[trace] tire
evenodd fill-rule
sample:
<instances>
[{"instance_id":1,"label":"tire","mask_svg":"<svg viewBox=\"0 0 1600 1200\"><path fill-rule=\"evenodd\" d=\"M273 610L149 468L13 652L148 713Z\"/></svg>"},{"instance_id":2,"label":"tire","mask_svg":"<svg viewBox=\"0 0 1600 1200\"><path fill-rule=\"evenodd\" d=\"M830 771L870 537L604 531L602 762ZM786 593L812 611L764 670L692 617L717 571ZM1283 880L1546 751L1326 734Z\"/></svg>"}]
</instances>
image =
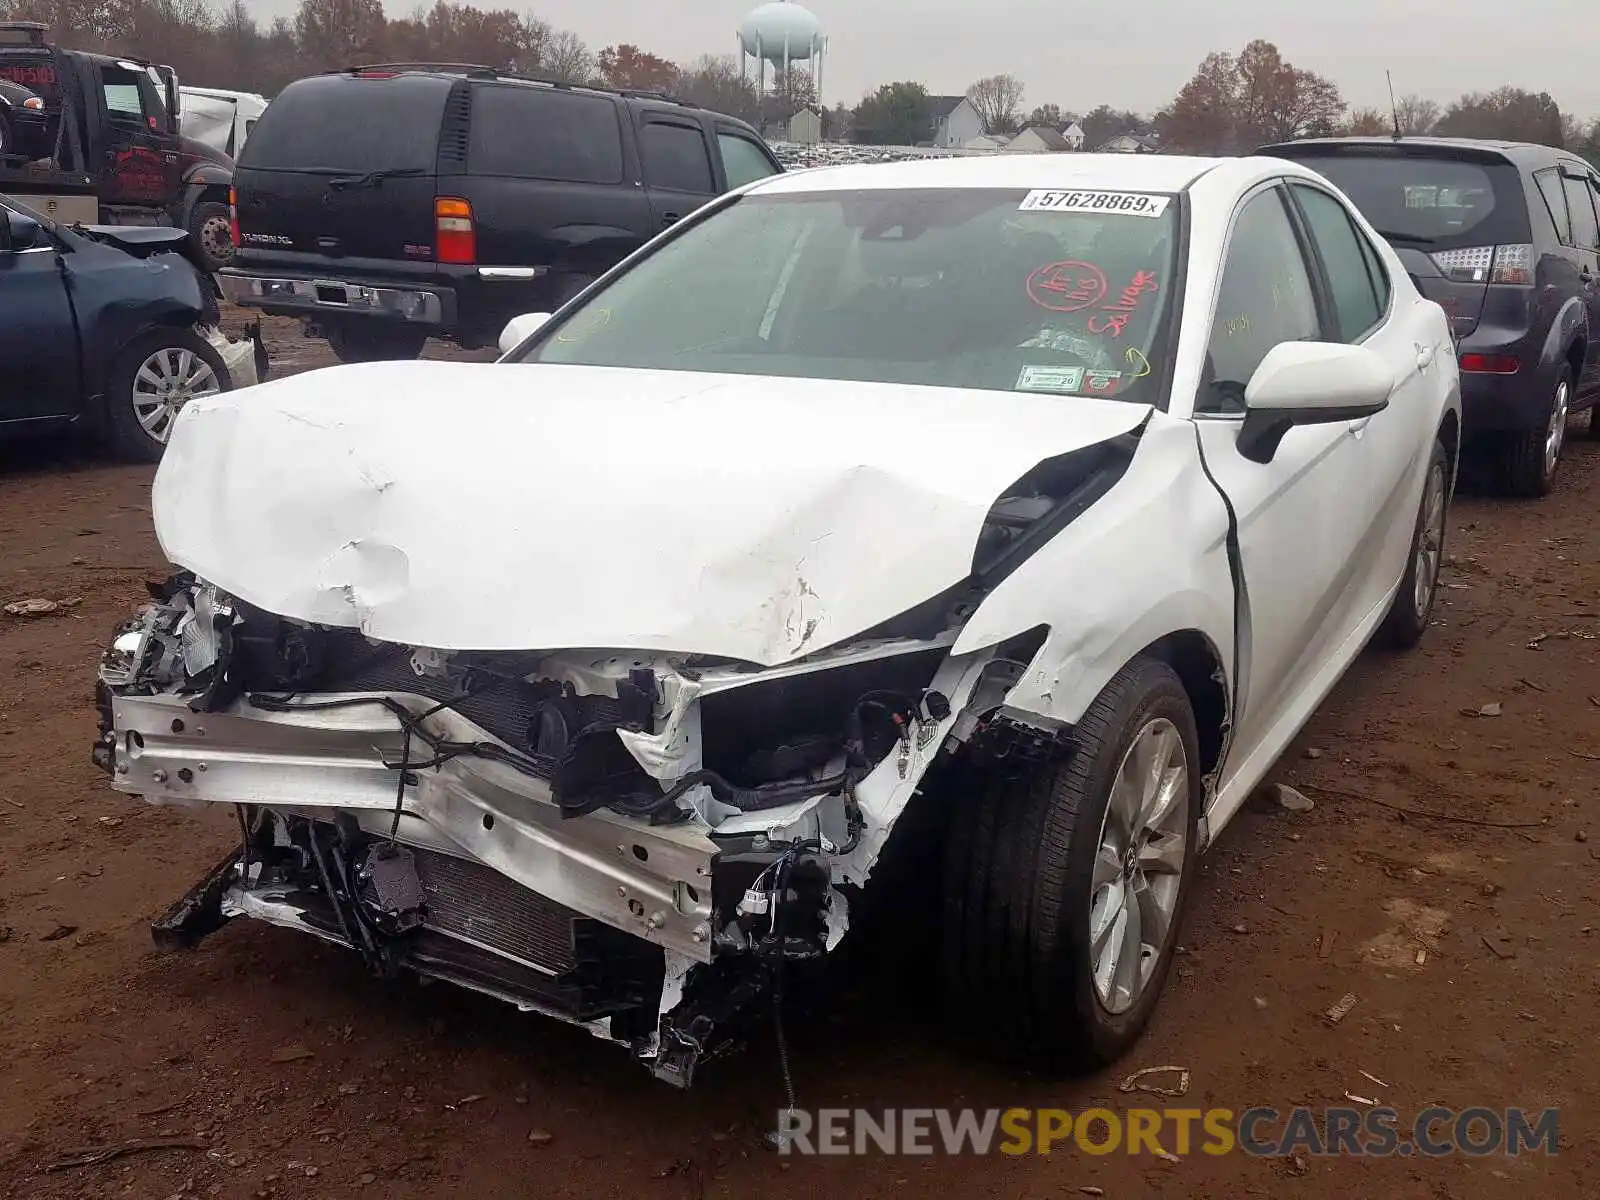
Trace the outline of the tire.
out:
<instances>
[{"instance_id":1,"label":"tire","mask_svg":"<svg viewBox=\"0 0 1600 1200\"><path fill-rule=\"evenodd\" d=\"M1519 431L1498 446L1498 481L1501 494L1536 499L1549 493L1558 469L1565 436L1566 417L1572 394L1572 373L1570 367L1563 366L1550 396L1543 421L1537 428Z\"/></svg>"},{"instance_id":2,"label":"tire","mask_svg":"<svg viewBox=\"0 0 1600 1200\"><path fill-rule=\"evenodd\" d=\"M326 337L335 355L343 364L416 359L423 349L427 336L425 332L401 326L376 324L365 326L348 325L329 327Z\"/></svg>"},{"instance_id":3,"label":"tire","mask_svg":"<svg viewBox=\"0 0 1600 1200\"><path fill-rule=\"evenodd\" d=\"M215 202L204 202L195 206L191 213L188 228L193 257L202 270L208 273L214 273L230 262L234 253L231 230L231 215L227 205Z\"/></svg>"},{"instance_id":4,"label":"tire","mask_svg":"<svg viewBox=\"0 0 1600 1200\"><path fill-rule=\"evenodd\" d=\"M1591 441L1600 441L1600 400L1597 400L1588 411L1588 420L1583 432L1584 437Z\"/></svg>"},{"instance_id":5,"label":"tire","mask_svg":"<svg viewBox=\"0 0 1600 1200\"><path fill-rule=\"evenodd\" d=\"M1438 578L1443 559L1451 491L1448 455L1442 443L1436 441L1433 446L1411 541L1407 568L1390 608L1378 630L1377 641L1388 648L1402 650L1414 648L1421 640L1430 622L1438 591Z\"/></svg>"},{"instance_id":6,"label":"tire","mask_svg":"<svg viewBox=\"0 0 1600 1200\"><path fill-rule=\"evenodd\" d=\"M995 770L965 793L952 815L945 846L943 975L963 1023L999 1031L1006 1050L1053 1071L1080 1072L1113 1063L1133 1045L1149 1020L1167 975L1198 855L1198 822L1203 800L1197 730L1190 702L1176 673L1163 662L1140 658L1123 668L1097 697L1074 730L1074 749L1066 760L1028 766L1010 777ZM1169 775L1172 799L1186 806L1167 823L1160 844L1183 851L1176 870L1127 875L1129 862L1161 861L1160 856L1101 855L1113 786L1136 741L1146 742L1158 732L1179 775ZM1140 954L1142 984L1134 996L1099 990L1091 967L1092 921L1106 920L1107 902L1130 891L1129 879L1147 887L1153 879L1170 903L1152 954Z\"/></svg>"},{"instance_id":7,"label":"tire","mask_svg":"<svg viewBox=\"0 0 1600 1200\"><path fill-rule=\"evenodd\" d=\"M189 328L157 328L134 339L120 352L111 370L106 395L106 428L113 450L121 457L136 462L156 462L160 460L179 409L191 399L232 389L232 380L217 352ZM168 401L161 398L162 378L173 380L180 386ZM164 376L160 365L163 361L168 369Z\"/></svg>"},{"instance_id":8,"label":"tire","mask_svg":"<svg viewBox=\"0 0 1600 1200\"><path fill-rule=\"evenodd\" d=\"M0 160L15 152L15 142L10 120L4 113L0 111Z\"/></svg>"}]
</instances>

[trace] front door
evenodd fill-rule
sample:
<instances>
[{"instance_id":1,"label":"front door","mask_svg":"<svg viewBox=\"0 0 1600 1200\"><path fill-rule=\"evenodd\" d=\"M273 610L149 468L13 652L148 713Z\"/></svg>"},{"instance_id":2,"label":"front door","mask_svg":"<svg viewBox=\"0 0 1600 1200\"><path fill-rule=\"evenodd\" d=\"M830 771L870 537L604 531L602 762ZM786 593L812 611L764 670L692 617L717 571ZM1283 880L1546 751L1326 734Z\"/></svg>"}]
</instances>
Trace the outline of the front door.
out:
<instances>
[{"instance_id":1,"label":"front door","mask_svg":"<svg viewBox=\"0 0 1600 1200\"><path fill-rule=\"evenodd\" d=\"M73 314L54 247L45 231L39 230L39 244L28 248L13 244L6 207L0 205L0 423L70 415L76 411L79 401L79 349Z\"/></svg>"},{"instance_id":2,"label":"front door","mask_svg":"<svg viewBox=\"0 0 1600 1200\"><path fill-rule=\"evenodd\" d=\"M99 184L102 203L164 209L181 191L182 166L176 137L170 130L170 119L155 83L144 69L101 62L94 69L99 81L99 95L87 97L86 102L100 104L105 129L103 170Z\"/></svg>"},{"instance_id":3,"label":"front door","mask_svg":"<svg viewBox=\"0 0 1600 1200\"><path fill-rule=\"evenodd\" d=\"M1364 470L1359 438L1372 435L1359 421L1297 427L1287 433L1272 460L1264 465L1245 458L1238 449L1246 386L1265 355L1281 342L1334 340L1317 302L1312 273L1282 188L1273 185L1247 197L1237 213L1226 252L1203 376L1194 409L1206 468L1231 505L1237 523L1243 582L1240 637L1240 671L1230 766L1235 769L1275 737L1280 722L1298 723L1289 706L1349 633L1352 572L1367 525L1357 514L1370 481Z\"/></svg>"}]
</instances>

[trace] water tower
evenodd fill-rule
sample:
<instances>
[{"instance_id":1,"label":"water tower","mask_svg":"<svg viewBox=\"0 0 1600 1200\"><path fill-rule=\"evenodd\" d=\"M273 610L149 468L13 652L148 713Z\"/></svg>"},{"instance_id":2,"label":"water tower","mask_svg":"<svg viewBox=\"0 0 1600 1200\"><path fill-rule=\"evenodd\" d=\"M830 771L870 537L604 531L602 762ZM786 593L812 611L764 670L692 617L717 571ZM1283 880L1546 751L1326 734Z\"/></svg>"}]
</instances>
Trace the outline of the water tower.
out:
<instances>
[{"instance_id":1,"label":"water tower","mask_svg":"<svg viewBox=\"0 0 1600 1200\"><path fill-rule=\"evenodd\" d=\"M820 102L823 68L827 41L818 18L802 5L791 0L774 0L751 11L741 23L738 33L742 78L748 79L748 62L754 59L755 79L758 95L765 98L767 91L767 66L772 65L775 79L781 72L785 77L795 64L808 64Z\"/></svg>"}]
</instances>

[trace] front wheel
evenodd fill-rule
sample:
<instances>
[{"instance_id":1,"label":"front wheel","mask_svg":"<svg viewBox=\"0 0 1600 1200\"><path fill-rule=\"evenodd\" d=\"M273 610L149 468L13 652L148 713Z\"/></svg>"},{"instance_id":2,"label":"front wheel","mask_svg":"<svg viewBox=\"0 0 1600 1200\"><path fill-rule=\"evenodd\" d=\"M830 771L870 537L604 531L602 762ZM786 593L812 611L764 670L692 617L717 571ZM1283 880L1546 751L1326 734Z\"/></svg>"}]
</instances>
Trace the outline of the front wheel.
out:
<instances>
[{"instance_id":1,"label":"front wheel","mask_svg":"<svg viewBox=\"0 0 1600 1200\"><path fill-rule=\"evenodd\" d=\"M1448 458L1443 443L1434 441L1413 535L1407 569L1379 631L1379 641L1393 649L1410 649L1419 643L1429 624L1437 595L1439 575L1442 563L1451 488Z\"/></svg>"},{"instance_id":2,"label":"front wheel","mask_svg":"<svg viewBox=\"0 0 1600 1200\"><path fill-rule=\"evenodd\" d=\"M188 230L191 243L200 266L206 273L214 273L231 262L234 252L232 239L230 210L227 205L215 202L204 202L196 205L190 215Z\"/></svg>"},{"instance_id":3,"label":"front wheel","mask_svg":"<svg viewBox=\"0 0 1600 1200\"><path fill-rule=\"evenodd\" d=\"M1010 1049L1052 1069L1074 1071L1103 1067L1123 1055L1136 1041L1151 1016L1168 972L1195 865L1203 790L1195 717L1183 685L1172 668L1154 659L1136 659L1114 677L1076 726L1070 758L1026 768L1012 777L997 773L954 811L946 848L944 959L946 983L961 1011L1004 1033Z\"/></svg>"},{"instance_id":4,"label":"front wheel","mask_svg":"<svg viewBox=\"0 0 1600 1200\"><path fill-rule=\"evenodd\" d=\"M107 395L107 427L113 447L121 457L140 462L159 462L181 408L191 400L232 389L232 380L219 355L210 345L188 328L155 329L133 340L121 352L112 368Z\"/></svg>"}]
</instances>

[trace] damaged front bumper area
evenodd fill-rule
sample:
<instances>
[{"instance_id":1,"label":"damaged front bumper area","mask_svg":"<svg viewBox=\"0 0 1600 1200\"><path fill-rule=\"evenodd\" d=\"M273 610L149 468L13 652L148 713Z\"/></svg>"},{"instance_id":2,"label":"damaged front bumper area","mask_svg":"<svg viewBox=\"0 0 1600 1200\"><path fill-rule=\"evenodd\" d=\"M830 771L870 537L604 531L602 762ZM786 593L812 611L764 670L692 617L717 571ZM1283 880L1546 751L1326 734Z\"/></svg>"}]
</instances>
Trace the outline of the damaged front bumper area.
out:
<instances>
[{"instance_id":1,"label":"damaged front bumper area","mask_svg":"<svg viewBox=\"0 0 1600 1200\"><path fill-rule=\"evenodd\" d=\"M99 669L100 734L93 755L119 789L157 804L234 806L240 845L154 924L158 943L187 947L239 915L298 930L358 952L376 972L439 978L574 1023L629 1047L664 1080L687 1087L698 1064L737 1042L743 1020L780 971L833 950L848 926L847 892L864 884L897 818L932 766L958 749L1002 699L1029 656L1013 646L952 658L953 636L869 640L773 669L669 655L450 653L372 642L357 632L278 619L182 574L152 589L154 602L118 632Z\"/></svg>"}]
</instances>

